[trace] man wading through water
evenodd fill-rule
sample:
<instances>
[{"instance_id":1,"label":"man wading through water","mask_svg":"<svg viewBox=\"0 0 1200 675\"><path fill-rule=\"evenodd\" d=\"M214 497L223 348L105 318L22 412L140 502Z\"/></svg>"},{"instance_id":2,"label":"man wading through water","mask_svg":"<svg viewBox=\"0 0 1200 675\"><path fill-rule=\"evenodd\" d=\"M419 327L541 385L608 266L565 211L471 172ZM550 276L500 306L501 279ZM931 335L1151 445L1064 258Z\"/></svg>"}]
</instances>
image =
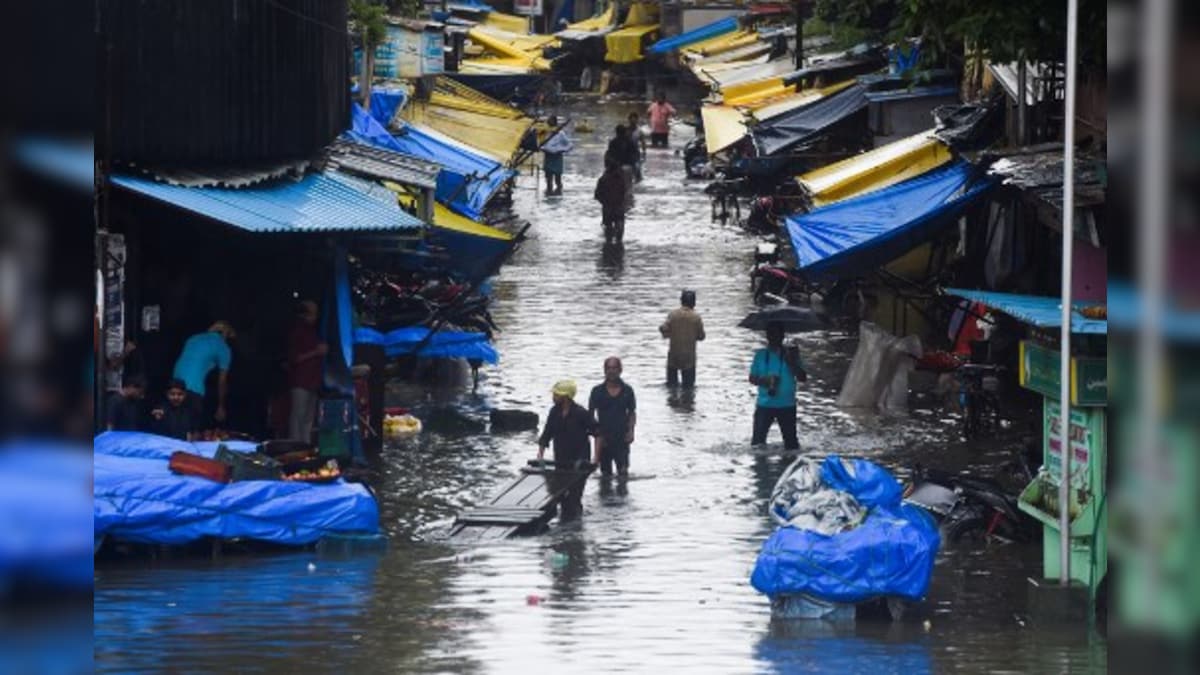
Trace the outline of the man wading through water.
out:
<instances>
[{"instance_id":1,"label":"man wading through water","mask_svg":"<svg viewBox=\"0 0 1200 675\"><path fill-rule=\"evenodd\" d=\"M678 386L681 371L683 387L689 388L694 386L696 374L696 342L705 340L705 334L702 319L695 311L696 296L694 291L684 290L681 294L681 306L669 313L665 321L659 328L662 337L670 340L667 363L667 385Z\"/></svg>"},{"instance_id":2,"label":"man wading through water","mask_svg":"<svg viewBox=\"0 0 1200 675\"><path fill-rule=\"evenodd\" d=\"M577 472L588 471L589 437L597 433L596 423L589 412L574 401L576 386L573 380L561 380L552 389L554 405L547 414L545 427L539 439L537 458L541 461L547 448L553 440L555 471L560 472ZM586 481L581 480L561 500L560 522L566 522L578 518L582 512L582 497ZM599 463L598 453L594 451L592 455L592 464Z\"/></svg>"},{"instance_id":3,"label":"man wading through water","mask_svg":"<svg viewBox=\"0 0 1200 675\"><path fill-rule=\"evenodd\" d=\"M768 347L756 351L751 367L749 378L750 383L758 386L758 393L753 422L752 445L765 444L767 434L773 422L778 421L786 450L799 450L797 427L796 381L807 381L807 375L797 349L784 349L783 341L784 331L779 324L770 324L766 331Z\"/></svg>"},{"instance_id":4,"label":"man wading through water","mask_svg":"<svg viewBox=\"0 0 1200 675\"><path fill-rule=\"evenodd\" d=\"M595 415L599 430L596 441L602 477L612 477L614 464L618 476L623 478L628 476L630 446L633 442L636 422L636 401L633 389L621 379L622 363L618 357L612 356L605 360L603 365L605 381L592 389L588 405L589 413Z\"/></svg>"}]
</instances>

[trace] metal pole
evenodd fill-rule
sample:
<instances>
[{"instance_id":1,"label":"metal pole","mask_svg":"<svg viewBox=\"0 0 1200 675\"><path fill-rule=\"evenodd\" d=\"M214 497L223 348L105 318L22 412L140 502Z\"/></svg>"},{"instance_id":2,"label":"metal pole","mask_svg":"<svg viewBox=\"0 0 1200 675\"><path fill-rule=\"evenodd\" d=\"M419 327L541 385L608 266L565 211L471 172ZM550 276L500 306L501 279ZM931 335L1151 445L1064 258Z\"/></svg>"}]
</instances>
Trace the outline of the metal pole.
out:
<instances>
[{"instance_id":1,"label":"metal pole","mask_svg":"<svg viewBox=\"0 0 1200 675\"><path fill-rule=\"evenodd\" d=\"M804 19L803 2L798 0L794 5L796 14L795 25L795 65L797 70L803 70L803 39L802 32Z\"/></svg>"},{"instance_id":2,"label":"metal pole","mask_svg":"<svg viewBox=\"0 0 1200 675\"><path fill-rule=\"evenodd\" d=\"M1017 83L1018 101L1017 132L1017 146L1024 146L1030 142L1027 134L1028 122L1027 88L1028 76L1027 64L1023 51L1019 58Z\"/></svg>"},{"instance_id":3,"label":"metal pole","mask_svg":"<svg viewBox=\"0 0 1200 675\"><path fill-rule=\"evenodd\" d=\"M1141 309L1137 341L1138 391L1136 443L1131 479L1153 482L1172 470L1164 461L1160 424L1164 416L1162 379L1164 360L1164 340L1162 329L1167 290L1166 283L1167 222L1171 185L1169 173L1171 135L1170 85L1174 69L1170 56L1173 52L1172 18L1175 14L1175 1L1149 2L1143 20L1139 99L1142 103L1139 134L1142 142L1138 184L1141 243L1139 254L1138 305ZM1145 502L1133 505L1136 551L1145 573L1139 577L1143 597L1152 602L1160 602L1164 594L1163 563L1155 557L1154 524L1163 512L1166 497L1154 495Z\"/></svg>"},{"instance_id":4,"label":"metal pole","mask_svg":"<svg viewBox=\"0 0 1200 675\"><path fill-rule=\"evenodd\" d=\"M1060 439L1061 475L1058 493L1060 542L1060 584L1065 586L1070 584L1070 517L1069 510L1071 457L1070 438L1070 356L1072 317L1072 280L1074 212L1075 99L1077 72L1077 28L1078 0L1068 0L1067 28L1066 79L1064 109L1064 148L1062 254L1062 317L1060 367Z\"/></svg>"}]
</instances>

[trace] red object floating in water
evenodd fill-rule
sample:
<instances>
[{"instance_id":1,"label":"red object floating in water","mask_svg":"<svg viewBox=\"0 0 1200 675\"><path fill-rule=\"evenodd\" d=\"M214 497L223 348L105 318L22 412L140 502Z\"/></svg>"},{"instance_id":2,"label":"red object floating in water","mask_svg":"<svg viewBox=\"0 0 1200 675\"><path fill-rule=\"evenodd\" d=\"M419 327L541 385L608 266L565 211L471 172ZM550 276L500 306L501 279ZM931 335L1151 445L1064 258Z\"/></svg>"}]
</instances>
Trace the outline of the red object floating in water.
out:
<instances>
[{"instance_id":1,"label":"red object floating in water","mask_svg":"<svg viewBox=\"0 0 1200 675\"><path fill-rule=\"evenodd\" d=\"M532 594L527 596L526 600L528 605L532 606L539 605L542 599L537 594Z\"/></svg>"}]
</instances>

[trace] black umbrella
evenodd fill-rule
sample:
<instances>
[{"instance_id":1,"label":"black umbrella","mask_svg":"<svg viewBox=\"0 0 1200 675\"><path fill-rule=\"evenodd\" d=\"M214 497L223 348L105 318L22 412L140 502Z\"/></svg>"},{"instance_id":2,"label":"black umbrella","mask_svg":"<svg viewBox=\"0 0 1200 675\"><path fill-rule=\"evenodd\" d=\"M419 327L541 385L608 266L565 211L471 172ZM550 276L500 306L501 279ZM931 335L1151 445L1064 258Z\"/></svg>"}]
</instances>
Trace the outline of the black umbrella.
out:
<instances>
[{"instance_id":1,"label":"black umbrella","mask_svg":"<svg viewBox=\"0 0 1200 675\"><path fill-rule=\"evenodd\" d=\"M746 316L738 325L744 328L755 330L764 330L770 325L778 324L787 332L802 332L827 329L828 325L818 314L811 309L789 305L778 305L753 312Z\"/></svg>"}]
</instances>

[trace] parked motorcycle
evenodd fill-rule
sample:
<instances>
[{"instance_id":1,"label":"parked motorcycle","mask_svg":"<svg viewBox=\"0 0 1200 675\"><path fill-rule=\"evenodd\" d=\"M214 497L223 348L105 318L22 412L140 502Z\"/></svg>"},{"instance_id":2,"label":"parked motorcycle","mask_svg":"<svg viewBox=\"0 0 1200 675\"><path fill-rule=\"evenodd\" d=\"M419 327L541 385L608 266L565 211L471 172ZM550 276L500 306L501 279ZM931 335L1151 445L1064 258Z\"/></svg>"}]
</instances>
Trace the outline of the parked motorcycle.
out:
<instances>
[{"instance_id":1,"label":"parked motorcycle","mask_svg":"<svg viewBox=\"0 0 1200 675\"><path fill-rule=\"evenodd\" d=\"M1035 521L1018 509L1016 497L993 480L952 474L918 465L913 470L912 481L906 491L905 502L923 508L937 520L944 540L954 544L973 539L988 539L995 537L1009 541L1022 542L1031 541L1038 532Z\"/></svg>"}]
</instances>

